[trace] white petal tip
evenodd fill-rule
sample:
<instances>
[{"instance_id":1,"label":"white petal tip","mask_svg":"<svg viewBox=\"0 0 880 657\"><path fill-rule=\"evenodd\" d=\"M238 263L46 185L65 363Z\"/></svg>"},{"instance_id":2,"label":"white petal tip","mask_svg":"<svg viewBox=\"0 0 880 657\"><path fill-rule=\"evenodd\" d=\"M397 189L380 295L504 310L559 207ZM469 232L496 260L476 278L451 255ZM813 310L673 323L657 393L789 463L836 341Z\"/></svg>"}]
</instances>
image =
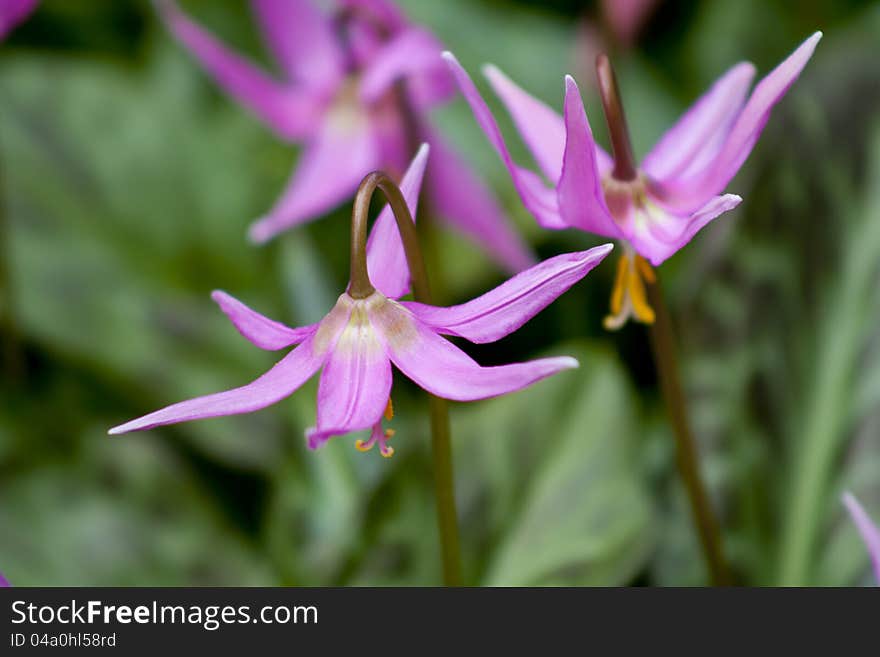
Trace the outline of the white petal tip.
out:
<instances>
[{"instance_id":1,"label":"white petal tip","mask_svg":"<svg viewBox=\"0 0 880 657\"><path fill-rule=\"evenodd\" d=\"M107 434L112 436L119 435L124 432L121 427L120 425L119 427L115 427L108 430Z\"/></svg>"},{"instance_id":2,"label":"white petal tip","mask_svg":"<svg viewBox=\"0 0 880 657\"><path fill-rule=\"evenodd\" d=\"M458 63L457 59L451 51L446 50L441 53L441 57L448 62Z\"/></svg>"},{"instance_id":3,"label":"white petal tip","mask_svg":"<svg viewBox=\"0 0 880 657\"><path fill-rule=\"evenodd\" d=\"M269 240L273 236L269 229L264 224L264 218L260 218L253 223L248 230L247 236L249 241L254 244L259 245L263 244Z\"/></svg>"},{"instance_id":4,"label":"white petal tip","mask_svg":"<svg viewBox=\"0 0 880 657\"><path fill-rule=\"evenodd\" d=\"M575 89L578 89L578 86L575 80L572 75L566 73L565 78L565 83L567 88L572 87Z\"/></svg>"},{"instance_id":5,"label":"white petal tip","mask_svg":"<svg viewBox=\"0 0 880 657\"><path fill-rule=\"evenodd\" d=\"M578 360L572 357L566 357L558 357L558 363L561 369L575 369L579 368L580 364Z\"/></svg>"},{"instance_id":6,"label":"white petal tip","mask_svg":"<svg viewBox=\"0 0 880 657\"><path fill-rule=\"evenodd\" d=\"M481 68L483 75L491 81L498 78L506 79L505 74L495 65L491 63L485 63Z\"/></svg>"}]
</instances>

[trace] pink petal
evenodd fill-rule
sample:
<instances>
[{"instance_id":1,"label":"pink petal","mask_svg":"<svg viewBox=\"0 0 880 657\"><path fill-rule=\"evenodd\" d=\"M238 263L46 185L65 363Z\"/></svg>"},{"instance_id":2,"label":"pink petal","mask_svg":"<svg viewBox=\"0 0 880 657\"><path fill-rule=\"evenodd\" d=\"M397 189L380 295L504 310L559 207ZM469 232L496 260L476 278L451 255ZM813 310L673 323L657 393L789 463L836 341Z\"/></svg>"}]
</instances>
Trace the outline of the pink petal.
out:
<instances>
[{"instance_id":1,"label":"pink petal","mask_svg":"<svg viewBox=\"0 0 880 657\"><path fill-rule=\"evenodd\" d=\"M278 350L301 342L317 330L317 325L311 325L299 328L291 328L268 318L254 311L241 302L221 290L215 290L211 296L229 318L241 334L253 344L263 349L270 350Z\"/></svg>"},{"instance_id":2,"label":"pink petal","mask_svg":"<svg viewBox=\"0 0 880 657\"><path fill-rule=\"evenodd\" d=\"M542 171L549 181L554 184L558 181L561 174L565 136L565 128L562 117L543 102L533 97L514 83L494 65L485 65L482 70L494 91L505 105L525 143L529 148Z\"/></svg>"},{"instance_id":3,"label":"pink petal","mask_svg":"<svg viewBox=\"0 0 880 657\"><path fill-rule=\"evenodd\" d=\"M499 264L510 272L518 272L534 264L535 260L529 248L511 224L490 191L469 166L448 145L442 138L432 132L428 132L433 151L426 184L432 207L446 222L474 240ZM537 182L549 195L553 192Z\"/></svg>"},{"instance_id":4,"label":"pink petal","mask_svg":"<svg viewBox=\"0 0 880 657\"><path fill-rule=\"evenodd\" d=\"M410 284L410 274L398 227L390 206L386 205L375 222L367 243L367 261L368 271L372 284L387 297L396 299L408 293ZM415 222L419 196L430 147L423 143L400 182L400 189Z\"/></svg>"},{"instance_id":5,"label":"pink petal","mask_svg":"<svg viewBox=\"0 0 880 657\"><path fill-rule=\"evenodd\" d=\"M422 322L437 332L462 337L474 343L493 342L515 331L586 275L594 267L613 249L612 244L607 244L583 252L564 254L549 259L515 276L489 292L467 303L447 308L443 308L412 302L402 303Z\"/></svg>"},{"instance_id":6,"label":"pink petal","mask_svg":"<svg viewBox=\"0 0 880 657\"><path fill-rule=\"evenodd\" d=\"M577 85L571 76L565 76L566 90L564 108L564 117L566 136L562 170L557 189L560 209L567 224L585 231L608 237L621 238L621 231L605 204L603 187L596 160L596 147Z\"/></svg>"},{"instance_id":7,"label":"pink petal","mask_svg":"<svg viewBox=\"0 0 880 657\"><path fill-rule=\"evenodd\" d=\"M16 26L25 20L36 7L39 0L4 0L0 7L0 41ZM0 576L1 581L3 576Z\"/></svg>"},{"instance_id":8,"label":"pink petal","mask_svg":"<svg viewBox=\"0 0 880 657\"><path fill-rule=\"evenodd\" d=\"M754 66L749 63L740 63L733 67L714 83L660 140L643 160L643 170L655 180L662 182L683 178L700 171L716 157L743 105L755 72Z\"/></svg>"},{"instance_id":9,"label":"pink petal","mask_svg":"<svg viewBox=\"0 0 880 657\"><path fill-rule=\"evenodd\" d=\"M568 227L560 215L555 191L548 188L534 172L522 168L514 163L495 119L470 77L451 53L447 51L442 55L450 68L461 91L469 104L478 123L507 167L517 190L526 208L533 214L540 225L550 229L562 229Z\"/></svg>"},{"instance_id":10,"label":"pink petal","mask_svg":"<svg viewBox=\"0 0 880 657\"><path fill-rule=\"evenodd\" d=\"M290 395L315 373L323 363L326 351L317 352L313 347L315 336L310 336L267 372L251 383L242 387L181 402L110 429L109 434L114 435L139 430L144 430L163 425L186 421L251 412L264 408Z\"/></svg>"},{"instance_id":11,"label":"pink petal","mask_svg":"<svg viewBox=\"0 0 880 657\"><path fill-rule=\"evenodd\" d=\"M525 143L529 148L542 171L549 181L554 184L558 182L561 174L566 137L564 120L557 112L541 101L533 97L512 81L499 69L493 65L485 65L483 71L496 93L505 105ZM599 146L595 144L597 163L601 175L610 170L612 163L610 156Z\"/></svg>"},{"instance_id":12,"label":"pink petal","mask_svg":"<svg viewBox=\"0 0 880 657\"><path fill-rule=\"evenodd\" d=\"M351 197L364 176L379 166L376 140L369 119L355 108L338 108L326 118L316 139L307 146L281 197L267 214L256 221L250 228L250 239L261 244L288 228L315 219Z\"/></svg>"},{"instance_id":13,"label":"pink petal","mask_svg":"<svg viewBox=\"0 0 880 657\"><path fill-rule=\"evenodd\" d=\"M1 572L0 574L0 588L5 587L9 587L11 586L9 582L5 578Z\"/></svg>"},{"instance_id":14,"label":"pink petal","mask_svg":"<svg viewBox=\"0 0 880 657\"><path fill-rule=\"evenodd\" d=\"M318 99L311 95L276 81L247 60L228 49L222 43L179 10L173 0L160 0L157 4L164 19L172 33L192 52L205 68L226 91L263 121L281 137L290 140L296 140L308 135L315 129L320 111Z\"/></svg>"},{"instance_id":15,"label":"pink petal","mask_svg":"<svg viewBox=\"0 0 880 657\"><path fill-rule=\"evenodd\" d=\"M442 49L438 40L426 30L419 28L410 28L403 31L383 46L367 67L360 82L359 93L362 102L371 104L378 101L391 90L394 84L403 78L407 78L408 87L417 82L413 98L419 108L427 107L448 97L453 89L451 79L440 55Z\"/></svg>"},{"instance_id":16,"label":"pink petal","mask_svg":"<svg viewBox=\"0 0 880 657\"><path fill-rule=\"evenodd\" d=\"M844 493L843 500L867 547L874 569L878 584L880 584L880 530L873 522L854 496L849 493Z\"/></svg>"},{"instance_id":17,"label":"pink petal","mask_svg":"<svg viewBox=\"0 0 880 657\"><path fill-rule=\"evenodd\" d=\"M717 156L702 172L673 186L668 202L677 202L683 207L694 207L723 190L744 163L758 139L770 116L772 108L779 102L796 79L810 58L822 36L822 32L816 32L757 85L731 129Z\"/></svg>"},{"instance_id":18,"label":"pink petal","mask_svg":"<svg viewBox=\"0 0 880 657\"><path fill-rule=\"evenodd\" d=\"M695 234L713 219L734 208L743 200L735 194L727 194L713 198L697 211L687 216L679 216L658 205L650 205L646 210L648 215L635 222L635 230L626 230L626 237L638 253L649 260L656 267L679 250L693 238Z\"/></svg>"},{"instance_id":19,"label":"pink petal","mask_svg":"<svg viewBox=\"0 0 880 657\"><path fill-rule=\"evenodd\" d=\"M384 336L393 364L407 376L427 391L447 399L465 401L487 398L518 390L555 373L578 366L577 360L569 357L546 358L523 363L491 367L481 367L461 350L440 336L400 305L389 303L371 313L373 324Z\"/></svg>"},{"instance_id":20,"label":"pink petal","mask_svg":"<svg viewBox=\"0 0 880 657\"><path fill-rule=\"evenodd\" d=\"M395 32L403 28L406 24L406 20L403 13L395 3L388 0L338 0L338 4L343 8L352 9L369 13L372 19L379 22L381 28L388 32Z\"/></svg>"},{"instance_id":21,"label":"pink petal","mask_svg":"<svg viewBox=\"0 0 880 657\"><path fill-rule=\"evenodd\" d=\"M384 345L364 313L363 324L351 324L343 331L329 357L322 373L318 393L317 427L307 430L308 445L312 449L316 449L333 436L368 428L379 421L388 403L392 382L391 365ZM358 310L354 310L352 322L357 321Z\"/></svg>"},{"instance_id":22,"label":"pink petal","mask_svg":"<svg viewBox=\"0 0 880 657\"><path fill-rule=\"evenodd\" d=\"M263 33L277 60L291 80L297 81L316 91L327 91L336 87L344 73L344 56L330 16L319 9L312 0L253 0L253 8Z\"/></svg>"}]
</instances>

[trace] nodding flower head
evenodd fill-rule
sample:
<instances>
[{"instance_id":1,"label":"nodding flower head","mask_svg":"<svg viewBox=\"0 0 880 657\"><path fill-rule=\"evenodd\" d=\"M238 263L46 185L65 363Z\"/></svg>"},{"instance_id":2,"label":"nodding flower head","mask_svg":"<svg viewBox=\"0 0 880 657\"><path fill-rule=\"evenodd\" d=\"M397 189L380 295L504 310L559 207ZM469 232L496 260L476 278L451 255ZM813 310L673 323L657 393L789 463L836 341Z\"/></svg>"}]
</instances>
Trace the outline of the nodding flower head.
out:
<instances>
[{"instance_id":1,"label":"nodding flower head","mask_svg":"<svg viewBox=\"0 0 880 657\"><path fill-rule=\"evenodd\" d=\"M571 357L554 357L484 368L441 335L457 336L475 343L494 342L517 329L583 277L610 252L612 245L556 256L517 275L482 296L458 306L442 307L398 299L408 292L411 277L408 266L411 250L401 238L400 221L388 206L378 216L366 247L365 264L368 280L352 266L352 283L325 317L317 324L293 329L263 316L221 291L212 296L242 335L258 347L275 350L298 345L267 373L243 387L178 403L109 430L115 434L189 420L256 411L287 397L320 369L316 424L306 432L309 447L318 448L333 436L370 428L370 438L355 445L364 451L377 444L384 457L394 453L388 442L394 432L381 425L391 419L392 364L404 375L435 396L458 401L477 400L516 391L548 376L579 365ZM422 147L401 182L398 202L414 211L429 151L426 145ZM369 208L369 199L358 196L354 208ZM353 247L353 263L361 257Z\"/></svg>"},{"instance_id":2,"label":"nodding flower head","mask_svg":"<svg viewBox=\"0 0 880 657\"><path fill-rule=\"evenodd\" d=\"M478 122L505 163L523 203L543 227L551 229L575 228L617 240L627 245L621 257L627 260L622 269L649 281L648 263L656 267L684 246L710 221L737 206L743 200L738 195L721 193L745 161L760 136L772 109L801 73L822 35L817 31L747 94L756 70L750 63L739 63L728 71L680 118L638 165L632 152L620 95L607 57L597 57L599 85L613 149L613 157L595 143L575 79L566 75L562 116L521 89L494 66L484 67L485 76L508 110L518 130L533 155L543 177L514 162L495 119L470 77L450 52L443 55ZM642 322L652 322L653 312L636 312L640 285L630 286L634 278L617 276L628 285L614 287L610 328L620 327L629 315ZM629 304L633 312L621 316L619 309Z\"/></svg>"}]
</instances>

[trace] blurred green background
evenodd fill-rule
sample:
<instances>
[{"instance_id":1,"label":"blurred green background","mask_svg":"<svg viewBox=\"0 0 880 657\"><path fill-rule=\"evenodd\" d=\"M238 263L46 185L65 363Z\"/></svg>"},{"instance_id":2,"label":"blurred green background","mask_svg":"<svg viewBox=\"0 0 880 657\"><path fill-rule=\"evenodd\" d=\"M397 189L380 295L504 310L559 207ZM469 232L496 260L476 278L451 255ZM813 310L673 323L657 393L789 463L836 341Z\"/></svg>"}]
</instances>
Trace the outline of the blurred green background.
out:
<instances>
[{"instance_id":1,"label":"blurred green background","mask_svg":"<svg viewBox=\"0 0 880 657\"><path fill-rule=\"evenodd\" d=\"M0 570L16 585L420 585L440 582L425 398L401 377L395 382L395 458L356 452L353 437L335 438L318 453L306 450L302 430L314 421L316 382L262 413L172 426L110 439L108 427L178 400L243 384L277 359L242 340L208 296L217 287L291 326L318 320L330 307L347 280L347 207L258 249L245 242L246 226L274 201L298 156L221 93L165 31L145 0L48 0L0 46L0 170L7 231L2 243L14 291L19 359L5 358L0 411ZM737 60L750 59L763 75L817 28L826 32L812 62L774 113L758 146L729 190L745 197L741 207L711 225L661 269L677 323L687 394L713 500L723 520L725 546L741 583L847 585L871 582L866 553L838 500L850 488L877 519L880 509L880 4L854 1L709 0L659 2L631 49L612 46L637 150L642 153L712 80ZM463 347L485 365L555 353L578 356L582 366L506 398L453 406L456 473L466 577L470 584L691 585L707 580L674 465L673 443L661 407L645 329L634 324L613 335L602 330L615 263L610 259L525 327L499 344ZM530 92L561 108L563 74L579 79L598 139L605 140L583 26L602 24L597 3L406 0L403 9L437 34L471 72L492 61ZM599 243L583 233L542 231L524 211L502 167L461 98L436 113L443 130L491 183L513 219L543 258ZM504 279L483 255L457 235L442 233L438 243L445 302L465 301ZM201 21L256 58L266 58L245 2L183 2ZM487 93L520 162L530 161L499 104Z\"/></svg>"}]
</instances>

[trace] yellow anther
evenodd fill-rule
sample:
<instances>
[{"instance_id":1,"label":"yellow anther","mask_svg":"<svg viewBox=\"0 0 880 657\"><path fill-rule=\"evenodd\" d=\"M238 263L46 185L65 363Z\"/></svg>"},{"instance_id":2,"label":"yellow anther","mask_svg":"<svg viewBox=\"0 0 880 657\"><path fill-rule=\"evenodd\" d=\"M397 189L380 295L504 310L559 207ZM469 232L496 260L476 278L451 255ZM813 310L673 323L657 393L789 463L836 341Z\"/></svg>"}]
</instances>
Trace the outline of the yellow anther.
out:
<instances>
[{"instance_id":1,"label":"yellow anther","mask_svg":"<svg viewBox=\"0 0 880 657\"><path fill-rule=\"evenodd\" d=\"M643 279L650 284L656 283L656 275L653 269L646 259L639 255L635 255L635 260L636 266Z\"/></svg>"},{"instance_id":2,"label":"yellow anther","mask_svg":"<svg viewBox=\"0 0 880 657\"><path fill-rule=\"evenodd\" d=\"M393 406L391 398L389 396L388 402L386 408L384 412L384 416L387 421L391 421L394 416Z\"/></svg>"},{"instance_id":3,"label":"yellow anther","mask_svg":"<svg viewBox=\"0 0 880 657\"><path fill-rule=\"evenodd\" d=\"M611 312L615 315L619 314L622 308L625 291L627 287L627 281L629 269L628 263L630 259L625 252L618 261L614 285L611 298Z\"/></svg>"},{"instance_id":4,"label":"yellow anther","mask_svg":"<svg viewBox=\"0 0 880 657\"><path fill-rule=\"evenodd\" d=\"M645 282L652 284L656 282L656 275L646 259L636 254L628 247L619 260L610 302L611 313L604 318L604 327L608 330L616 330L622 327L631 316L642 323L652 324L655 320L655 314L647 300Z\"/></svg>"},{"instance_id":5,"label":"yellow anther","mask_svg":"<svg viewBox=\"0 0 880 657\"><path fill-rule=\"evenodd\" d=\"M387 446L382 446L380 450L381 455L386 458L390 458L394 455L395 451L393 447Z\"/></svg>"},{"instance_id":6,"label":"yellow anther","mask_svg":"<svg viewBox=\"0 0 880 657\"><path fill-rule=\"evenodd\" d=\"M635 317L638 321L649 324L653 323L655 319L654 311L647 302L646 294L643 280L633 266L629 281L629 293Z\"/></svg>"},{"instance_id":7,"label":"yellow anther","mask_svg":"<svg viewBox=\"0 0 880 657\"><path fill-rule=\"evenodd\" d=\"M355 446L358 451L364 452L368 451L373 447L372 443L366 442L360 439L355 441Z\"/></svg>"}]
</instances>

